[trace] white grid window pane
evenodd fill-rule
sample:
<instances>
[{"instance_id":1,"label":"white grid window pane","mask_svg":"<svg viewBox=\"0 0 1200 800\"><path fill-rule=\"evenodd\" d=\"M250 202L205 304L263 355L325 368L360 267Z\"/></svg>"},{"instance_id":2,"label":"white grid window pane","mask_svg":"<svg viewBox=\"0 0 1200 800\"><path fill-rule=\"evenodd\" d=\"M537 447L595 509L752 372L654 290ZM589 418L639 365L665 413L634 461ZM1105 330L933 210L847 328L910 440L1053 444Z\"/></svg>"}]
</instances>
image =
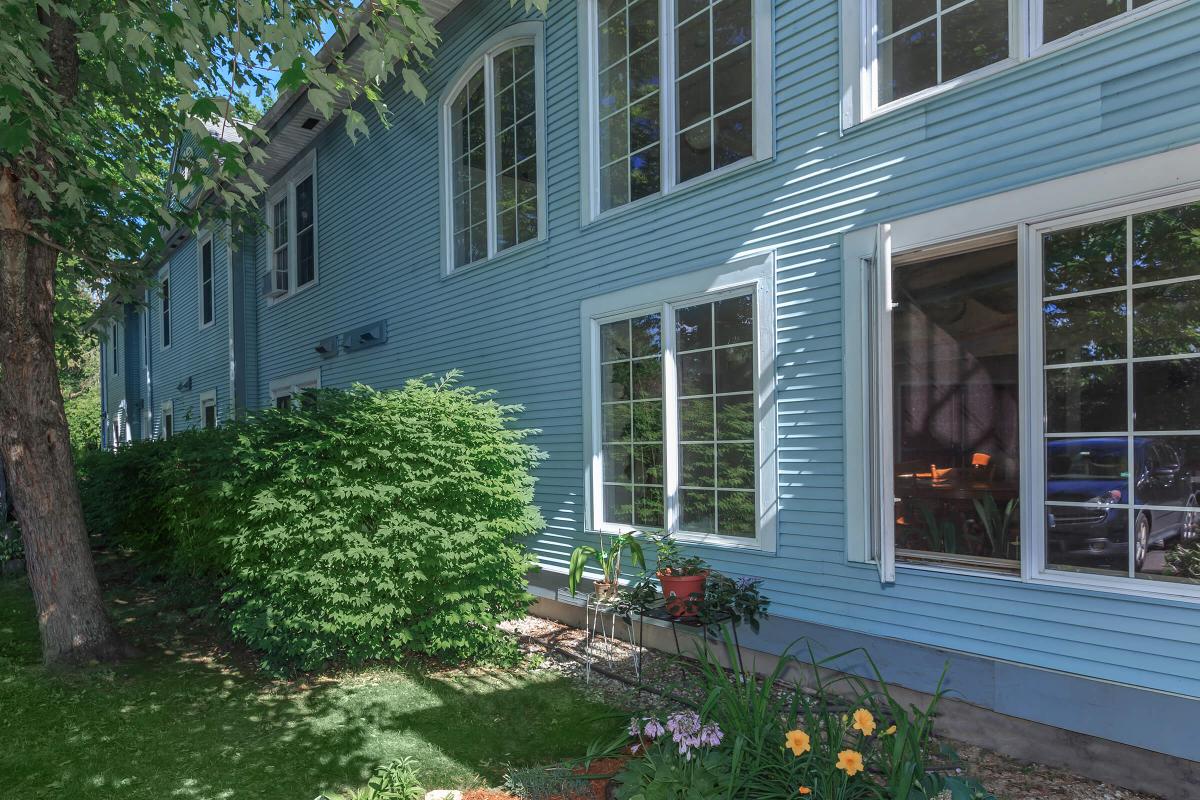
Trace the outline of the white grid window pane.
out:
<instances>
[{"instance_id":1,"label":"white grid window pane","mask_svg":"<svg viewBox=\"0 0 1200 800\"><path fill-rule=\"evenodd\" d=\"M753 156L753 16L751 0L720 0L711 4L693 0L676 0L675 43L676 47L675 72L678 180L682 182Z\"/></svg>"},{"instance_id":2,"label":"white grid window pane","mask_svg":"<svg viewBox=\"0 0 1200 800\"><path fill-rule=\"evenodd\" d=\"M1200 582L1194 567L1200 545L1200 326L1200 246L1193 233L1200 220L1200 203L1136 214L1046 234L1042 238L1045 346L1046 565L1051 569L1170 582Z\"/></svg>"},{"instance_id":3,"label":"white grid window pane","mask_svg":"<svg viewBox=\"0 0 1200 800\"><path fill-rule=\"evenodd\" d=\"M675 331L677 354L680 486L679 490L680 528L682 532L753 538L756 533L755 473L755 437L754 324L753 297L749 294L677 308Z\"/></svg>"},{"instance_id":4,"label":"white grid window pane","mask_svg":"<svg viewBox=\"0 0 1200 800\"><path fill-rule=\"evenodd\" d=\"M484 73L481 66L454 99L451 105L452 227L454 246L454 266L463 266L487 257L487 176L486 153L486 119Z\"/></svg>"},{"instance_id":5,"label":"white grid window pane","mask_svg":"<svg viewBox=\"0 0 1200 800\"><path fill-rule=\"evenodd\" d=\"M536 238L538 234L537 129L536 84L534 49L532 45L521 45L499 53L494 59L495 149L497 180L497 252Z\"/></svg>"},{"instance_id":6,"label":"white grid window pane","mask_svg":"<svg viewBox=\"0 0 1200 800\"><path fill-rule=\"evenodd\" d=\"M876 0L878 102L882 105L973 72L1009 57L1009 24L1011 0L968 0L962 3L951 0Z\"/></svg>"},{"instance_id":7,"label":"white grid window pane","mask_svg":"<svg viewBox=\"0 0 1200 800\"><path fill-rule=\"evenodd\" d=\"M661 315L652 313L603 324L600 328L601 348L600 378L601 403L602 521L608 524L636 526L640 528L662 528L665 520L663 403L661 331Z\"/></svg>"},{"instance_id":8,"label":"white grid window pane","mask_svg":"<svg viewBox=\"0 0 1200 800\"><path fill-rule=\"evenodd\" d=\"M600 163L600 209L604 211L659 192L661 185L661 141L660 122L661 74L659 52L659 8L657 0L634 0L630 2L602 2L598 4L598 107Z\"/></svg>"}]
</instances>

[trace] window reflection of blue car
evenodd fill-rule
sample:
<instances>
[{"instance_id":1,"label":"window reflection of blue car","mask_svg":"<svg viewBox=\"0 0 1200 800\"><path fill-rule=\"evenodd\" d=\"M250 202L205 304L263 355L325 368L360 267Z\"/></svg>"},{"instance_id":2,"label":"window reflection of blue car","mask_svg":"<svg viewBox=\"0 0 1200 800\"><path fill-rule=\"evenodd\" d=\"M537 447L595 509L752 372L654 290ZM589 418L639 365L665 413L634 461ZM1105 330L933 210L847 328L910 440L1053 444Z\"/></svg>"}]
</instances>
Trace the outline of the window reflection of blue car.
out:
<instances>
[{"instance_id":1,"label":"window reflection of blue car","mask_svg":"<svg viewBox=\"0 0 1200 800\"><path fill-rule=\"evenodd\" d=\"M1128 502L1127 440L1123 438L1087 438L1051 440L1047 446L1047 557L1049 563L1110 567L1124 571L1128 564L1128 508L1120 507ZM1166 441L1144 437L1134 438L1134 505L1174 508L1137 508L1134 527L1135 569L1141 569L1149 550L1172 539L1194 540L1200 530L1200 514L1194 477L1178 450ZM1055 501L1087 504L1083 506L1054 506Z\"/></svg>"}]
</instances>

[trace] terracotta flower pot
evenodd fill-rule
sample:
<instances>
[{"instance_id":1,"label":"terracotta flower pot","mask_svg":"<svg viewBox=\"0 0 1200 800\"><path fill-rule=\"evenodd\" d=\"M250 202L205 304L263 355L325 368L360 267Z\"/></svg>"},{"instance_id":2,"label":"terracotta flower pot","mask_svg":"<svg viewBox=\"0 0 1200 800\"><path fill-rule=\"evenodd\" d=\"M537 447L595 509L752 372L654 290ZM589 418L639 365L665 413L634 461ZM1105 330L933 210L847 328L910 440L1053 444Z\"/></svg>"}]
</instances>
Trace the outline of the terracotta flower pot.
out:
<instances>
[{"instance_id":1,"label":"terracotta flower pot","mask_svg":"<svg viewBox=\"0 0 1200 800\"><path fill-rule=\"evenodd\" d=\"M677 617L684 618L691 618L697 616L696 602L703 599L705 590L705 584L709 574L707 570L696 575L680 576L674 576L660 571L655 574L662 585L663 593L668 612Z\"/></svg>"},{"instance_id":2,"label":"terracotta flower pot","mask_svg":"<svg viewBox=\"0 0 1200 800\"><path fill-rule=\"evenodd\" d=\"M594 593L596 598L601 601L607 601L615 599L619 593L619 584L615 582L596 581L594 585Z\"/></svg>"}]
</instances>

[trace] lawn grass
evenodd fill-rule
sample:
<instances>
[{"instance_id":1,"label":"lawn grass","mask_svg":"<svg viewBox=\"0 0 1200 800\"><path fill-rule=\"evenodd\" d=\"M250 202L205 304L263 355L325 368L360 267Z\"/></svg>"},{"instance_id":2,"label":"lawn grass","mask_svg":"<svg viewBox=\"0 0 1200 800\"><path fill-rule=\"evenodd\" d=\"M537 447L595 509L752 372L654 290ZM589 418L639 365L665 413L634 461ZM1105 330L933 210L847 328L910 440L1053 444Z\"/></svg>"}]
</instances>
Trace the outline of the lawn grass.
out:
<instances>
[{"instance_id":1,"label":"lawn grass","mask_svg":"<svg viewBox=\"0 0 1200 800\"><path fill-rule=\"evenodd\" d=\"M609 736L618 726L607 708L586 699L572 683L551 673L520 669L433 669L416 664L372 668L297 682L277 682L257 672L251 660L213 644L213 632L144 591L126 587L109 598L123 630L143 654L125 665L63 675L47 673L41 666L33 604L25 580L0 580L0 783L12 797L124 800L212 799L311 800L321 791L360 785L375 765L406 754L418 759L422 781L427 788L497 785L507 768L581 756L593 739Z\"/></svg>"}]
</instances>

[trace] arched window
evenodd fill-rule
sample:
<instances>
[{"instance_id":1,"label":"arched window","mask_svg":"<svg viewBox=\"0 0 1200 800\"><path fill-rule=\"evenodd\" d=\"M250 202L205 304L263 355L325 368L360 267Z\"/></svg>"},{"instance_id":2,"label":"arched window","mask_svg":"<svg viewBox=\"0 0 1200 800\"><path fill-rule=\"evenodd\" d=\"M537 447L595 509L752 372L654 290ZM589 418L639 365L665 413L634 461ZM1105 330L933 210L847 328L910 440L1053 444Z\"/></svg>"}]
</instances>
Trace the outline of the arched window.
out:
<instances>
[{"instance_id":1,"label":"arched window","mask_svg":"<svg viewBox=\"0 0 1200 800\"><path fill-rule=\"evenodd\" d=\"M443 154L446 268L450 271L485 259L544 237L544 151L542 125L541 25L529 22L508 30L484 47L452 85L443 104Z\"/></svg>"}]
</instances>

